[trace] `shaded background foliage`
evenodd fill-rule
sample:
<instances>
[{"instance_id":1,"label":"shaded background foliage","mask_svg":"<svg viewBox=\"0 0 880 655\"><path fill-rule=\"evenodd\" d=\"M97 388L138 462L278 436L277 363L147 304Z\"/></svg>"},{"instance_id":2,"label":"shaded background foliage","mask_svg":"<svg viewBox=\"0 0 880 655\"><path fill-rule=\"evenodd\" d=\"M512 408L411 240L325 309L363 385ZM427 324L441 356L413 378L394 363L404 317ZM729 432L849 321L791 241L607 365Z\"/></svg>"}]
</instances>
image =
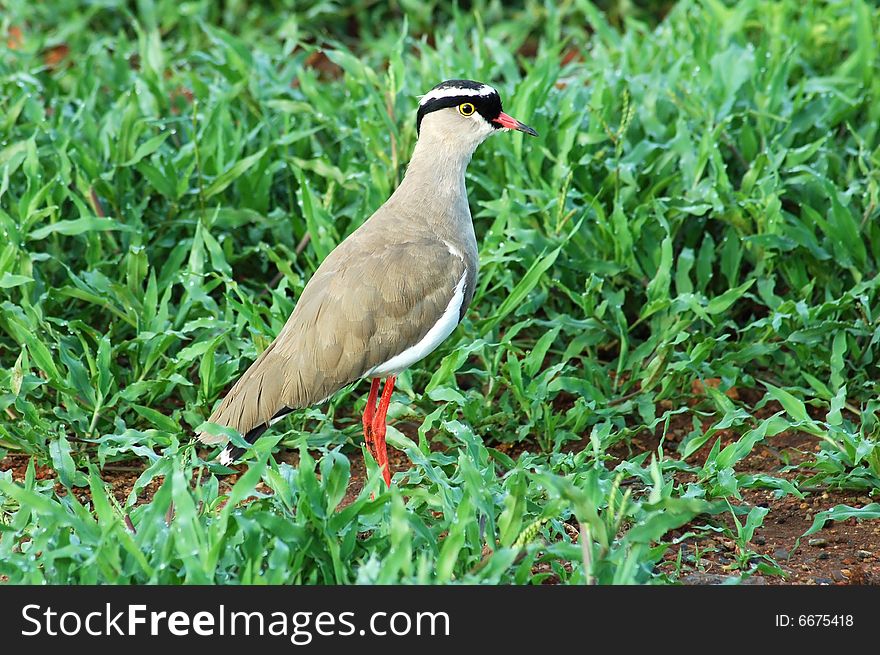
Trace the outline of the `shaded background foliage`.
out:
<instances>
[{"instance_id":1,"label":"shaded background foliage","mask_svg":"<svg viewBox=\"0 0 880 655\"><path fill-rule=\"evenodd\" d=\"M22 486L0 477L0 572L17 581L437 581L666 580L654 569L666 531L740 496L740 488L762 485L801 494L789 478L754 479L736 469L755 444L788 429L816 436L809 483L872 491L878 487L878 165L878 11L868 3L655 2L393 3L148 1L3 3L0 57L0 451L25 452L55 469L62 487L90 489L87 504L30 476ZM415 139L416 96L450 76L485 80L500 88L506 110L539 130L538 141L504 134L481 146L467 176L482 262L477 297L462 326L435 354L402 376L391 414L401 429L388 438L415 463L397 489L370 500L374 479L345 510L337 512L360 441L358 389L290 418L262 441L252 465L230 492L219 485L224 470L201 459L189 439L221 394L277 333L318 262L388 197L402 175ZM677 414L692 416L693 429L678 446L612 463L609 449L646 429L662 431ZM105 490L100 471L106 463L135 459L148 467L121 504ZM742 434L732 449L716 447L702 467L686 459L724 428ZM269 451L279 442L302 452L297 465L275 462ZM154 479L164 483L150 505L136 505L138 494ZM782 408L767 419L755 415L770 402ZM643 493L622 492L621 481L637 482ZM138 533L127 533L120 518L130 514ZM697 484L675 479L682 470L697 476ZM595 550L584 567L584 540ZM177 517L164 523L172 498Z\"/></svg>"}]
</instances>

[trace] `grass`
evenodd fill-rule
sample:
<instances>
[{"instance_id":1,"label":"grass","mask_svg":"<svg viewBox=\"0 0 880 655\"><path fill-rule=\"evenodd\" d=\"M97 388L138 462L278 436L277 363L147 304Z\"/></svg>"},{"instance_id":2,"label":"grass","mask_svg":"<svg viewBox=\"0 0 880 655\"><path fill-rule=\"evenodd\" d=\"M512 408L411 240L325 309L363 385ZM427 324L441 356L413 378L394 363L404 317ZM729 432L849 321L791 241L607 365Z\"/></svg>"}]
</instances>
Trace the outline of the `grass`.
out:
<instances>
[{"instance_id":1,"label":"grass","mask_svg":"<svg viewBox=\"0 0 880 655\"><path fill-rule=\"evenodd\" d=\"M779 575L777 563L750 550L754 532L773 515L743 498L751 490L771 489L779 498L840 489L875 498L880 487L880 276L880 45L880 12L868 2L720 2L648 3L633 14L626 3L527 1L513 9L485 0L468 12L437 3L400 3L400 10L356 4L342 16L333 3L167 1L99 2L3 0L0 31L0 454L28 454L26 474L0 473L0 578L13 583L450 583L675 583L681 570L660 567L680 528L729 533L739 548L726 576ZM473 307L452 338L398 381L388 441L413 463L386 491L373 464L366 485L340 510L362 442L358 420L364 385L339 393L329 404L297 413L265 435L236 479L192 444L192 436L223 392L278 332L317 263L391 194L415 142L415 97L450 76L486 80L500 88L507 112L532 125L542 137L498 136L480 147L467 175L482 267ZM791 432L813 440L798 463L762 474L743 467L755 449ZM828 519L877 519L874 502L817 514L815 531ZM114 465L143 468L130 494L117 494L107 473ZM660 436L650 452L626 447L643 433ZM294 464L279 459L279 447L299 452ZM670 426L683 419L686 434L673 441Z\"/></svg>"}]
</instances>

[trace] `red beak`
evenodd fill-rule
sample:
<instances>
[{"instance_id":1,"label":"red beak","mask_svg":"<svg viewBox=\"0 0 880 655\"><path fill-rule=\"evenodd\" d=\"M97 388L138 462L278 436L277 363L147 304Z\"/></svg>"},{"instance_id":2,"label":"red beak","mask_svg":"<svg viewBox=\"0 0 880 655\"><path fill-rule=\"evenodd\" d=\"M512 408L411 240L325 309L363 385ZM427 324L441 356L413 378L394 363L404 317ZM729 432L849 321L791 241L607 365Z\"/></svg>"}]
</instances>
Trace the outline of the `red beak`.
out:
<instances>
[{"instance_id":1,"label":"red beak","mask_svg":"<svg viewBox=\"0 0 880 655\"><path fill-rule=\"evenodd\" d=\"M503 128L520 131L533 136L538 136L538 134L535 130L503 112L501 112L493 122Z\"/></svg>"}]
</instances>

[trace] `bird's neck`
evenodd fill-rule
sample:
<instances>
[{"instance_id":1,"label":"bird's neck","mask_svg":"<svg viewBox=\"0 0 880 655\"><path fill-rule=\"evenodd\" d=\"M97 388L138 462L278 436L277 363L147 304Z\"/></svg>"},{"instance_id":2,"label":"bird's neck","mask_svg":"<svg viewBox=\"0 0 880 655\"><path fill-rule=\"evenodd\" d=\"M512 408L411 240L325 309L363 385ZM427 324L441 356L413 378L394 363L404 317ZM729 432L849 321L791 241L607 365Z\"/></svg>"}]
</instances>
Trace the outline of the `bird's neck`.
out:
<instances>
[{"instance_id":1,"label":"bird's neck","mask_svg":"<svg viewBox=\"0 0 880 655\"><path fill-rule=\"evenodd\" d=\"M394 195L412 202L416 202L424 208L430 207L444 214L450 211L463 215L470 220L465 183L465 172L475 148L463 147L460 141L452 141L430 135L423 132L417 143L403 180Z\"/></svg>"}]
</instances>

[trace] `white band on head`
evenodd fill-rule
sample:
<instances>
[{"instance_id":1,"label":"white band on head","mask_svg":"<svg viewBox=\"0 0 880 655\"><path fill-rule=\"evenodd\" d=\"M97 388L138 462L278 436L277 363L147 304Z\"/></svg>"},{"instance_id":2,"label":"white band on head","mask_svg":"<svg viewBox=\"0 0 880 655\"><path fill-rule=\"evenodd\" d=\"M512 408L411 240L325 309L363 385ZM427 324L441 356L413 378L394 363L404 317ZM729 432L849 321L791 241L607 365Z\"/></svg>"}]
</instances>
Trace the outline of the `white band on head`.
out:
<instances>
[{"instance_id":1,"label":"white band on head","mask_svg":"<svg viewBox=\"0 0 880 655\"><path fill-rule=\"evenodd\" d=\"M487 96L498 93L493 87L484 84L477 88L470 88L451 86L433 90L421 97L419 105L422 106L431 101L442 98L458 96Z\"/></svg>"}]
</instances>

